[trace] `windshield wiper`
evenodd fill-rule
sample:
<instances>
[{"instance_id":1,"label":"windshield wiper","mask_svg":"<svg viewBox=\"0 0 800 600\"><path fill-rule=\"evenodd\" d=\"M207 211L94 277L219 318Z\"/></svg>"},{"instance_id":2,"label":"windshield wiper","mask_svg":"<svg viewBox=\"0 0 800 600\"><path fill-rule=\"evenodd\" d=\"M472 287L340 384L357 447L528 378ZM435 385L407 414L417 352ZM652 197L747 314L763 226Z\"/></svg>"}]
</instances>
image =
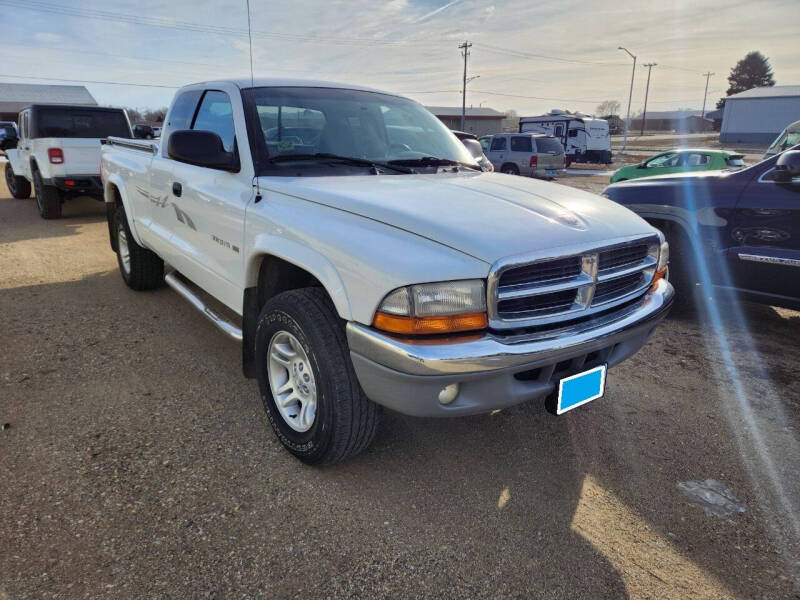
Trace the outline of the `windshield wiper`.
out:
<instances>
[{"instance_id":1,"label":"windshield wiper","mask_svg":"<svg viewBox=\"0 0 800 600\"><path fill-rule=\"evenodd\" d=\"M478 168L467 163L445 158L430 156L423 156L423 157L403 159L397 159L388 161L388 164L394 165L415 166L420 166L424 167L433 166L457 166L469 168L475 170L479 170Z\"/></svg>"},{"instance_id":2,"label":"windshield wiper","mask_svg":"<svg viewBox=\"0 0 800 600\"><path fill-rule=\"evenodd\" d=\"M269 162L274 163L300 161L335 161L346 164L370 167L377 170L383 168L405 173L414 173L413 169L406 167L393 164L380 162L330 153L315 153L313 154L289 154L281 155L269 158Z\"/></svg>"}]
</instances>

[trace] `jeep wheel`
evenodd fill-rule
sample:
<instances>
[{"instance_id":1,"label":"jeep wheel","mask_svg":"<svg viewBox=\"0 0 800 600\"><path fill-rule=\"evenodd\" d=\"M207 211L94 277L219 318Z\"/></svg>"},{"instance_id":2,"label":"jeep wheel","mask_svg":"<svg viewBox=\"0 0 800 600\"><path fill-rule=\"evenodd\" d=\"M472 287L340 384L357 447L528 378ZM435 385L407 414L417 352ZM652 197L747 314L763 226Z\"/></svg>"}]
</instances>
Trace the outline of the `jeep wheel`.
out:
<instances>
[{"instance_id":1,"label":"jeep wheel","mask_svg":"<svg viewBox=\"0 0 800 600\"><path fill-rule=\"evenodd\" d=\"M125 282L130 288L138 291L154 289L162 285L164 277L164 264L162 259L151 251L139 245L131 234L124 209L121 205L116 211L114 217L114 231L116 236L118 265L122 276Z\"/></svg>"},{"instance_id":2,"label":"jeep wheel","mask_svg":"<svg viewBox=\"0 0 800 600\"><path fill-rule=\"evenodd\" d=\"M281 443L293 454L305 463L319 465L338 462L358 453L369 445L376 433L381 408L366 397L356 377L348 350L344 325L327 295L321 288L305 288L282 293L270 299L262 309L256 326L255 355L259 388L267 416Z\"/></svg>"},{"instance_id":3,"label":"jeep wheel","mask_svg":"<svg viewBox=\"0 0 800 600\"><path fill-rule=\"evenodd\" d=\"M62 196L60 191L56 188L52 186L48 186L44 184L40 173L37 168L33 170L33 188L38 209L41 217L45 219L59 219L62 215Z\"/></svg>"},{"instance_id":4,"label":"jeep wheel","mask_svg":"<svg viewBox=\"0 0 800 600\"><path fill-rule=\"evenodd\" d=\"M30 197L31 187L30 183L25 178L14 174L11 164L7 162L5 169L5 181L8 189L12 196L17 199L25 199Z\"/></svg>"}]
</instances>

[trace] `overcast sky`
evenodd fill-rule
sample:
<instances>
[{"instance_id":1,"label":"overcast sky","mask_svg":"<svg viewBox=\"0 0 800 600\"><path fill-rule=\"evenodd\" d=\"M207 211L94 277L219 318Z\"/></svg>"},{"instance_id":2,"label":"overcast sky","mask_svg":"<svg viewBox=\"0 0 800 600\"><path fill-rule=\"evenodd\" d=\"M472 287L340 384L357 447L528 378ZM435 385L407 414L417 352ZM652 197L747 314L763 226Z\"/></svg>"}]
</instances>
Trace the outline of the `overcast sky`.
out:
<instances>
[{"instance_id":1,"label":"overcast sky","mask_svg":"<svg viewBox=\"0 0 800 600\"><path fill-rule=\"evenodd\" d=\"M481 76L468 85L467 104L517 110L522 114L538 114L557 107L592 112L600 101L616 98L626 110L632 60L616 47L623 45L639 56L639 64L654 61L648 110L702 107L705 79L701 73L713 70L709 91L709 106L725 93L729 69L750 50L761 50L771 61L778 84L800 84L800 0L755 0L631 2L568 0L537 2L530 0L485 1L473 0L308 0L281 1L251 0L255 73L259 76L314 78L368 85L405 94L431 105L460 105L462 61L457 45L466 39L473 43L468 76ZM147 84L154 87L85 83L100 104L153 108L167 105L175 91L169 87L203 80L249 74L246 0L0 0L0 13L5 24L0 42L0 82L60 83L36 78L69 79ZM646 70L637 66L632 113L641 109L644 98Z\"/></svg>"}]
</instances>

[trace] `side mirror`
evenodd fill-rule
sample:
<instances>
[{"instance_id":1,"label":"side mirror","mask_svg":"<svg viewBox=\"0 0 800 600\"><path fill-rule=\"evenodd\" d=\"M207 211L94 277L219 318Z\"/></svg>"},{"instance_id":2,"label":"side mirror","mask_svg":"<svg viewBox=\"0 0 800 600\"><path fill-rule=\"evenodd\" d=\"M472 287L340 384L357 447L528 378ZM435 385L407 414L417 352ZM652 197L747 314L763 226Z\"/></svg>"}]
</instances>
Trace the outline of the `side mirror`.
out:
<instances>
[{"instance_id":1,"label":"side mirror","mask_svg":"<svg viewBox=\"0 0 800 600\"><path fill-rule=\"evenodd\" d=\"M793 179L800 178L800 151L794 150L792 151L787 151L781 154L776 162L774 178L775 182L787 183L791 183Z\"/></svg>"},{"instance_id":2,"label":"side mirror","mask_svg":"<svg viewBox=\"0 0 800 600\"><path fill-rule=\"evenodd\" d=\"M177 161L209 168L227 171L236 172L240 171L240 162L235 152L225 152L222 141L219 135L211 131L195 130L180 130L170 133L168 142L167 151L170 158Z\"/></svg>"},{"instance_id":3,"label":"side mirror","mask_svg":"<svg viewBox=\"0 0 800 600\"><path fill-rule=\"evenodd\" d=\"M17 147L19 139L15 136L8 136L0 141L0 149L4 150L13 149Z\"/></svg>"}]
</instances>

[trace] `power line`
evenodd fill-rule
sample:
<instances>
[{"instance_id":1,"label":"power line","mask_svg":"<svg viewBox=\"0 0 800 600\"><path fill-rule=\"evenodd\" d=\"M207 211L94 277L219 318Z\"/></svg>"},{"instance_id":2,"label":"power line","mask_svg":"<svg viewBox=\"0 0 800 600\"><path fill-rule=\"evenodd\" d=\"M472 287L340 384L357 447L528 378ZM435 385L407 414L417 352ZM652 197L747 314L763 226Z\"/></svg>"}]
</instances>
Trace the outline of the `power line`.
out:
<instances>
[{"instance_id":1,"label":"power line","mask_svg":"<svg viewBox=\"0 0 800 600\"><path fill-rule=\"evenodd\" d=\"M0 5L4 5L38 12L91 19L120 22L129 24L205 33L245 37L248 30L238 28L197 23L92 9L90 10L64 6L33 0L0 0ZM371 38L363 38L292 34L270 31L262 31L252 30L252 36L257 37L283 39L311 43L319 42L346 45L372 45L395 46L441 45L453 42L445 39L407 40L396 41Z\"/></svg>"},{"instance_id":2,"label":"power line","mask_svg":"<svg viewBox=\"0 0 800 600\"><path fill-rule=\"evenodd\" d=\"M628 66L624 63L615 63L592 61L577 59L570 59L561 57L539 54L530 53L502 48L478 42L474 42L475 46L482 48L488 52L510 56L521 58L525 58L541 60L546 60L576 64L584 64L596 66Z\"/></svg>"},{"instance_id":3,"label":"power line","mask_svg":"<svg viewBox=\"0 0 800 600\"><path fill-rule=\"evenodd\" d=\"M153 84L147 84L98 80L89 80L75 79L59 78L35 76L25 76L21 75L0 73L0 77L3 77L15 79L25 79L79 83L134 86L139 87L173 89L177 89L181 86L172 86Z\"/></svg>"}]
</instances>

